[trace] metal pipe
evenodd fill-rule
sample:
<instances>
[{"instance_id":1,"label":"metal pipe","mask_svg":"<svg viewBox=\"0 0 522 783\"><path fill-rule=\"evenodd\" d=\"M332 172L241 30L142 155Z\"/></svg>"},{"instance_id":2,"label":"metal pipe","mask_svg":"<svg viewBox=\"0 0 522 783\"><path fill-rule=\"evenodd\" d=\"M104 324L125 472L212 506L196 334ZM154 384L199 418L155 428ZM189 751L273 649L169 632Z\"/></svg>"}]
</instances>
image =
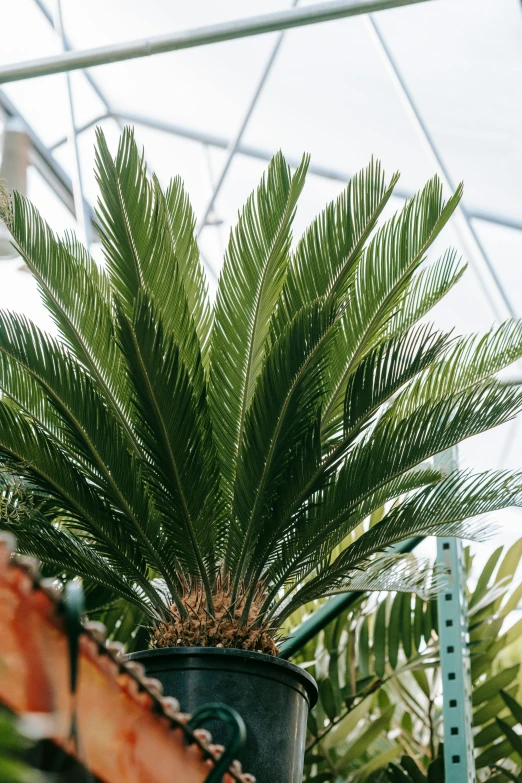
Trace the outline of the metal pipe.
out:
<instances>
[{"instance_id":1,"label":"metal pipe","mask_svg":"<svg viewBox=\"0 0 522 783\"><path fill-rule=\"evenodd\" d=\"M73 51L62 54L0 67L0 83L4 83L112 63L231 40L354 16L362 14L425 2L430 0L330 0L323 3L266 14L147 38L126 43L112 45L79 51Z\"/></svg>"},{"instance_id":2,"label":"metal pipe","mask_svg":"<svg viewBox=\"0 0 522 783\"><path fill-rule=\"evenodd\" d=\"M79 135L85 131L105 120L113 118L113 116L109 112L105 112L98 115L81 125L76 127L76 134ZM68 137L66 136L61 137L48 148L52 152L68 142Z\"/></svg>"},{"instance_id":3,"label":"metal pipe","mask_svg":"<svg viewBox=\"0 0 522 783\"><path fill-rule=\"evenodd\" d=\"M451 191L455 191L455 185L431 134L418 109L415 101L376 21L370 13L366 21L370 33L387 69L399 95L403 101L414 126L428 154L439 170L442 180ZM462 240L466 246L471 247L468 251L479 281L497 319L501 321L503 317L496 301L492 300L490 287L475 263L477 256L481 259L497 291L503 307L510 317L516 317L515 309L487 253L470 220L470 216L464 206L458 205L456 217L460 219L457 223Z\"/></svg>"},{"instance_id":4,"label":"metal pipe","mask_svg":"<svg viewBox=\"0 0 522 783\"><path fill-rule=\"evenodd\" d=\"M276 59L284 38L285 32L283 31L279 35L269 57L236 135L227 148L227 156L209 200L203 213L198 230L198 237L207 223L209 215L213 208L217 197L221 189L231 165L234 157L241 143L244 134ZM298 0L293 0L292 7L297 7Z\"/></svg>"},{"instance_id":5,"label":"metal pipe","mask_svg":"<svg viewBox=\"0 0 522 783\"><path fill-rule=\"evenodd\" d=\"M220 149L227 149L230 145L230 140L226 137L206 131L188 127L183 125L149 117L140 114L123 111L115 111L114 116L126 122L147 127ZM466 207L467 213L470 218L517 230L522 232L522 219L518 219L513 216L505 215L476 207ZM309 174L339 182L346 183L352 178L353 174L339 169L317 164L312 161L307 169ZM241 142L238 147L236 154L242 155L264 161L270 161L274 154L271 150ZM407 199L413 197L415 191L398 186L394 190L394 195L400 198ZM297 168L300 162L298 158L291 156L285 156L287 161L292 168Z\"/></svg>"},{"instance_id":6,"label":"metal pipe","mask_svg":"<svg viewBox=\"0 0 522 783\"><path fill-rule=\"evenodd\" d=\"M311 615L306 621L299 626L293 634L282 643L277 657L287 659L291 657L343 612L347 610L366 593L358 591L352 591L331 598ZM417 537L406 541L392 548L396 554L412 552L425 538Z\"/></svg>"},{"instance_id":7,"label":"metal pipe","mask_svg":"<svg viewBox=\"0 0 522 783\"><path fill-rule=\"evenodd\" d=\"M93 90L99 99L104 105L107 111L110 112L110 105L106 97L92 75L88 73L84 73L85 77ZM35 3L48 22L50 26L54 28L54 21L52 13L48 9L43 1L44 0L34 0ZM68 36L64 32L63 41L64 48L67 52L74 48Z\"/></svg>"},{"instance_id":8,"label":"metal pipe","mask_svg":"<svg viewBox=\"0 0 522 783\"><path fill-rule=\"evenodd\" d=\"M80 157L78 143L71 77L69 73L65 74L67 88L68 104L69 125L70 129L69 134L69 141L73 149L74 167L74 176L72 181L75 213L76 221L84 243L87 248L91 245L92 233L90 223L87 218L84 206L84 195ZM61 3L61 0L56 0L56 11L55 30L61 41L64 52L66 45L66 41Z\"/></svg>"},{"instance_id":9,"label":"metal pipe","mask_svg":"<svg viewBox=\"0 0 522 783\"><path fill-rule=\"evenodd\" d=\"M92 74L86 71L84 76L94 92L106 109L105 113L87 123L76 130L76 134L81 133L109 116L113 116L110 103L102 89L98 84ZM49 24L54 28L54 20L52 15L45 5L44 0L34 0L35 4L42 13ZM64 32L63 41L64 50L70 51L74 48L68 36ZM60 140L51 147L52 151L67 141L67 138ZM123 124L118 118L114 117L117 124L123 131Z\"/></svg>"}]
</instances>

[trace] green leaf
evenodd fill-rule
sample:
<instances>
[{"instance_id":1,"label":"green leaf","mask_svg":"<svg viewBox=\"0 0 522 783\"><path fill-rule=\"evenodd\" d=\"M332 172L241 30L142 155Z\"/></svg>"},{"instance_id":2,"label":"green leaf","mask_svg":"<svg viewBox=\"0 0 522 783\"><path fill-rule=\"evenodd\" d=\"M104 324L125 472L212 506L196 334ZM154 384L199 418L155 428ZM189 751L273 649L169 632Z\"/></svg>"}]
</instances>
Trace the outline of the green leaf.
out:
<instances>
[{"instance_id":1,"label":"green leaf","mask_svg":"<svg viewBox=\"0 0 522 783\"><path fill-rule=\"evenodd\" d=\"M397 665L400 637L401 637L401 623L403 612L403 594L397 593L393 601L390 616L388 628L388 656L391 667L395 669Z\"/></svg>"},{"instance_id":2,"label":"green leaf","mask_svg":"<svg viewBox=\"0 0 522 783\"><path fill-rule=\"evenodd\" d=\"M511 755L513 748L509 740L505 740L491 746L478 755L475 760L476 768L479 769L486 767L492 766L501 760Z\"/></svg>"},{"instance_id":3,"label":"green leaf","mask_svg":"<svg viewBox=\"0 0 522 783\"><path fill-rule=\"evenodd\" d=\"M384 600L379 606L375 621L373 641L373 650L375 658L375 671L378 677L383 678L385 671L386 649L386 603Z\"/></svg>"},{"instance_id":4,"label":"green leaf","mask_svg":"<svg viewBox=\"0 0 522 783\"><path fill-rule=\"evenodd\" d=\"M312 305L301 310L271 350L264 365L245 424L245 434L240 453L235 507L237 516L237 534L230 538L229 566L236 574L236 581L242 578L245 561L252 569L264 567L267 558L273 556L280 541L285 541L287 519L286 509L291 503L302 482L306 483L315 471L320 454L317 424L321 401L324 395L324 367L327 362L338 313L332 300L317 300ZM265 509L271 508L276 501L278 492L290 491L290 499L282 498L278 503L280 514L266 514ZM290 476L295 483L289 484Z\"/></svg>"},{"instance_id":5,"label":"green leaf","mask_svg":"<svg viewBox=\"0 0 522 783\"><path fill-rule=\"evenodd\" d=\"M435 362L433 366L418 376L405 395L398 399L390 411L390 415L404 415L429 401L434 402L448 395L471 388L493 376L502 369L510 364L522 355L522 320L510 320L492 329L486 334L467 335L454 341L450 349Z\"/></svg>"},{"instance_id":6,"label":"green leaf","mask_svg":"<svg viewBox=\"0 0 522 783\"><path fill-rule=\"evenodd\" d=\"M502 553L503 547L501 546L490 556L479 576L475 590L468 604L471 608L483 596L487 589L490 579Z\"/></svg>"},{"instance_id":7,"label":"green leaf","mask_svg":"<svg viewBox=\"0 0 522 783\"><path fill-rule=\"evenodd\" d=\"M334 688L330 679L331 678L325 678L319 682L319 694L323 708L330 721L333 721L337 715L337 706Z\"/></svg>"},{"instance_id":8,"label":"green leaf","mask_svg":"<svg viewBox=\"0 0 522 783\"><path fill-rule=\"evenodd\" d=\"M490 678L473 690L472 701L473 706L477 706L491 699L513 682L517 675L519 668L519 663L500 672L496 675Z\"/></svg>"},{"instance_id":9,"label":"green leaf","mask_svg":"<svg viewBox=\"0 0 522 783\"><path fill-rule=\"evenodd\" d=\"M386 731L388 727L396 707L392 705L379 717L373 721L369 725L354 742L343 756L336 766L339 772L347 771L353 763L355 759L358 759L379 736L382 732Z\"/></svg>"},{"instance_id":10,"label":"green leaf","mask_svg":"<svg viewBox=\"0 0 522 783\"><path fill-rule=\"evenodd\" d=\"M414 603L413 639L415 650L419 651L421 643L422 634L424 601L418 596L416 595Z\"/></svg>"},{"instance_id":11,"label":"green leaf","mask_svg":"<svg viewBox=\"0 0 522 783\"><path fill-rule=\"evenodd\" d=\"M121 358L114 336L114 325L108 277L97 265L73 235L66 235L62 241L55 235L30 202L15 191L12 197L12 209L9 227L19 252L36 281L43 300L58 328L61 336L78 360L86 367L97 382L99 389L125 429L134 445L138 448L135 435L129 422L129 404L128 391L125 386L125 377L121 370Z\"/></svg>"},{"instance_id":12,"label":"green leaf","mask_svg":"<svg viewBox=\"0 0 522 783\"><path fill-rule=\"evenodd\" d=\"M522 555L522 539L518 539L509 549L505 555L499 567L497 574L496 581L501 582L507 578L514 576L519 565Z\"/></svg>"},{"instance_id":13,"label":"green leaf","mask_svg":"<svg viewBox=\"0 0 522 783\"><path fill-rule=\"evenodd\" d=\"M489 721L493 719L505 709L505 704L503 701L499 692L498 693L473 712L473 726L475 727L482 726ZM517 696L518 686L519 685L515 684L505 690L513 697Z\"/></svg>"},{"instance_id":14,"label":"green leaf","mask_svg":"<svg viewBox=\"0 0 522 783\"><path fill-rule=\"evenodd\" d=\"M503 700L518 724L522 726L522 706L504 690L500 690L500 694Z\"/></svg>"},{"instance_id":15,"label":"green leaf","mask_svg":"<svg viewBox=\"0 0 522 783\"><path fill-rule=\"evenodd\" d=\"M403 597L402 607L401 630L401 637L404 653L407 659L411 658L412 652L412 619L411 596L405 593Z\"/></svg>"},{"instance_id":16,"label":"green leaf","mask_svg":"<svg viewBox=\"0 0 522 783\"><path fill-rule=\"evenodd\" d=\"M122 134L115 159L111 156L102 130L97 130L96 173L101 195L97 211L100 235L107 263L113 296L117 299L119 309L130 319L133 313L136 299L141 291L153 299L164 327L174 338L181 353L197 395L203 392L204 378L200 345L194 317L201 319L201 310L198 304L195 313L191 312L184 284L183 272L191 274L192 306L194 302L193 287L197 285L198 274L195 263L184 261L180 264L178 257L178 239L172 213L156 177L149 181L143 154L139 151L132 129L126 128ZM185 219L189 224L193 218L188 201L181 199L180 207L186 209Z\"/></svg>"},{"instance_id":17,"label":"green leaf","mask_svg":"<svg viewBox=\"0 0 522 783\"><path fill-rule=\"evenodd\" d=\"M329 203L323 212L314 220L301 239L292 258L273 326L279 331L287 325L299 310L316 299L334 292L340 298L344 297L353 268L358 261L363 248L392 193L398 178L397 174L392 177L390 184L386 186L380 162L372 160L368 166L353 177L346 188L336 200Z\"/></svg>"},{"instance_id":18,"label":"green leaf","mask_svg":"<svg viewBox=\"0 0 522 783\"><path fill-rule=\"evenodd\" d=\"M366 781L371 774L380 769L384 769L388 764L399 756L402 751L399 745L395 745L377 755L357 770L357 779L361 781Z\"/></svg>"},{"instance_id":19,"label":"green leaf","mask_svg":"<svg viewBox=\"0 0 522 783\"><path fill-rule=\"evenodd\" d=\"M489 723L474 736L474 745L476 749L485 748L500 738L504 736L504 732L497 722L497 717ZM510 726L516 724L516 722L512 716L508 715L504 719Z\"/></svg>"},{"instance_id":20,"label":"green leaf","mask_svg":"<svg viewBox=\"0 0 522 783\"><path fill-rule=\"evenodd\" d=\"M411 671L412 675L426 697L428 699L430 699L431 691L427 677L425 671L421 669Z\"/></svg>"},{"instance_id":21,"label":"green leaf","mask_svg":"<svg viewBox=\"0 0 522 783\"><path fill-rule=\"evenodd\" d=\"M199 250L195 237L196 219L181 178L177 176L170 182L165 194L169 229L177 261L180 276L187 299L188 308L193 318L203 357L208 359L212 315L207 292L208 286L204 270L200 260Z\"/></svg>"},{"instance_id":22,"label":"green leaf","mask_svg":"<svg viewBox=\"0 0 522 783\"><path fill-rule=\"evenodd\" d=\"M366 616L363 621L360 627L358 639L358 667L362 677L366 677L370 675L370 656L369 633L369 622L370 624L369 616Z\"/></svg>"}]
</instances>

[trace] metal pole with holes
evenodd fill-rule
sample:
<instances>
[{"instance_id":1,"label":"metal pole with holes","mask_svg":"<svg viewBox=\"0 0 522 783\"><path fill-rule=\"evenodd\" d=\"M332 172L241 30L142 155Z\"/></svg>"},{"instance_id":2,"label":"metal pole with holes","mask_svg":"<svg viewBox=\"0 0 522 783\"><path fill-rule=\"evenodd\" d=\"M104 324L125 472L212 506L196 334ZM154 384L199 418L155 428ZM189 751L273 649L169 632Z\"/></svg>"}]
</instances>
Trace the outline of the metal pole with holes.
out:
<instances>
[{"instance_id":1,"label":"metal pole with holes","mask_svg":"<svg viewBox=\"0 0 522 783\"><path fill-rule=\"evenodd\" d=\"M437 563L447 571L447 584L438 597L438 617L443 700L444 762L446 781L453 783L474 783L476 779L473 748L469 640L467 620L467 601L465 591L465 575L463 546L462 541L454 538L437 538ZM457 469L457 451L455 447L449 452L439 455L435 460L437 466L450 472Z\"/></svg>"}]
</instances>

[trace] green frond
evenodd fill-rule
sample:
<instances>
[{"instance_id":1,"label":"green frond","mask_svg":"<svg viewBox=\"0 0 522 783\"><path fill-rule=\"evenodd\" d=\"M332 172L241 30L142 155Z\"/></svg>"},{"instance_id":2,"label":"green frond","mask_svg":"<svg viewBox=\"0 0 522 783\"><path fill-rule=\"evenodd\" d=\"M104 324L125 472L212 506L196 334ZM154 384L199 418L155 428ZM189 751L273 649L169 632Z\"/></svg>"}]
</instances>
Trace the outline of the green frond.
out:
<instances>
[{"instance_id":1,"label":"green frond","mask_svg":"<svg viewBox=\"0 0 522 783\"><path fill-rule=\"evenodd\" d=\"M487 334L474 334L457 339L429 370L422 373L409 388L406 393L400 396L389 411L390 416L400 417L425 403L438 401L448 395L468 389L484 381L519 359L522 355L522 320L508 320L499 326L492 328Z\"/></svg>"},{"instance_id":2,"label":"green frond","mask_svg":"<svg viewBox=\"0 0 522 783\"><path fill-rule=\"evenodd\" d=\"M11 357L0 351L0 388L4 404L11 404L14 409L22 412L37 423L42 431L46 431L55 441L62 441L61 424L60 417L37 380L18 362L13 361ZM73 455L78 460L78 454Z\"/></svg>"},{"instance_id":3,"label":"green frond","mask_svg":"<svg viewBox=\"0 0 522 783\"><path fill-rule=\"evenodd\" d=\"M466 269L454 249L450 248L436 261L423 264L407 283L401 299L400 307L396 308L385 330L388 337L401 333L422 319L460 280Z\"/></svg>"},{"instance_id":4,"label":"green frond","mask_svg":"<svg viewBox=\"0 0 522 783\"><path fill-rule=\"evenodd\" d=\"M343 325L338 334L334 360L331 367L332 392L323 412L323 427L326 436L338 430L348 378L368 351L380 340L388 335L390 324L406 299L412 277L425 259L427 251L446 224L457 206L462 193L461 186L447 202L443 202L441 181L436 176L396 215L377 231L362 255L353 277L352 294Z\"/></svg>"},{"instance_id":5,"label":"green frond","mask_svg":"<svg viewBox=\"0 0 522 783\"><path fill-rule=\"evenodd\" d=\"M423 324L391 338L382 341L362 360L348 380L344 403L342 446L349 443L376 411L409 381L421 373L428 374L434 362L448 346L450 336L434 330L431 324Z\"/></svg>"},{"instance_id":6,"label":"green frond","mask_svg":"<svg viewBox=\"0 0 522 783\"><path fill-rule=\"evenodd\" d=\"M120 345L127 359L129 379L138 416L136 423L150 463L148 471L150 490L163 516L162 526L163 548L173 570L181 565L187 573L201 579L211 596L211 586L207 570L216 560L215 547L219 545L219 521L221 516L218 465L214 447L206 396L196 395L178 348L170 335L164 332L162 321L153 301L143 292L137 298L132 322L122 313L120 317Z\"/></svg>"},{"instance_id":7,"label":"green frond","mask_svg":"<svg viewBox=\"0 0 522 783\"><path fill-rule=\"evenodd\" d=\"M363 566L345 571L342 567L337 567L335 562L301 587L293 596L289 596L286 602L282 604L274 620L278 624L284 622L296 609L313 600L350 591L363 592L392 592L415 593L425 600L433 596L442 583L440 575L436 573L428 560L419 559L413 555L388 554L380 556L367 562Z\"/></svg>"},{"instance_id":8,"label":"green frond","mask_svg":"<svg viewBox=\"0 0 522 783\"><path fill-rule=\"evenodd\" d=\"M335 480L323 495L311 502L311 511L307 538L303 537L290 547L290 557L279 557L277 584L284 583L297 568L306 567L320 553L338 544L361 520L357 510L377 493L383 490L402 474L406 474L432 456L469 437L506 421L519 411L522 401L521 393L511 389L501 390L496 384L489 384L418 409L406 418L398 421L384 419L369 436L356 445L336 475ZM308 531L300 521L299 536ZM412 536L405 533L402 540Z\"/></svg>"},{"instance_id":9,"label":"green frond","mask_svg":"<svg viewBox=\"0 0 522 783\"><path fill-rule=\"evenodd\" d=\"M272 160L255 193L251 195L239 217L237 226L231 233L220 278L215 306L212 333L210 381L209 393L217 446L221 464L223 491L231 507L239 453L244 437L246 417L265 354L265 345L271 318L285 279L291 240L291 227L298 199L303 187L308 163L306 156L293 177L282 154L278 153Z\"/></svg>"},{"instance_id":10,"label":"green frond","mask_svg":"<svg viewBox=\"0 0 522 783\"><path fill-rule=\"evenodd\" d=\"M18 552L35 557L63 572L83 578L93 583L106 587L132 604L141 608L147 607L152 617L162 617L156 607L148 602L146 594L135 585L124 578L126 569L124 560L113 562L111 566L108 559L99 555L91 542L69 532L66 527L59 527L52 523L46 514L36 510L26 518L20 517L14 520L6 520L0 516L0 529L10 531L16 538Z\"/></svg>"},{"instance_id":11,"label":"green frond","mask_svg":"<svg viewBox=\"0 0 522 783\"><path fill-rule=\"evenodd\" d=\"M30 202L16 191L12 197L10 214L8 226L20 254L36 281L44 303L56 324L62 338L71 351L90 373L97 384L107 403L111 406L136 449L135 437L128 416L128 395L121 367L121 359L114 337L114 327L109 283L107 277L73 235L66 235L62 241L55 235Z\"/></svg>"},{"instance_id":12,"label":"green frond","mask_svg":"<svg viewBox=\"0 0 522 783\"><path fill-rule=\"evenodd\" d=\"M92 472L99 477L98 482L117 505L126 503L120 496L124 494L121 488L116 486L119 476L128 491L135 495L140 514L144 508L140 493L133 488L139 481L127 438L111 409L107 408L93 381L83 368L58 341L43 332L27 318L2 311L0 315L0 354L14 366L18 366L38 385L55 412L55 428L59 425L61 439L65 447L75 450L90 467ZM10 384L12 380L19 383L20 379L15 372L10 375L6 372L1 379L6 383L5 392L10 396Z\"/></svg>"},{"instance_id":13,"label":"green frond","mask_svg":"<svg viewBox=\"0 0 522 783\"><path fill-rule=\"evenodd\" d=\"M24 477L29 481L31 493L38 498L53 498L70 521L72 528L77 528L94 542L97 550L119 573L136 582L158 605L162 603L149 582L149 570L143 558L140 547L123 519L115 514L109 505L86 478L80 467L70 460L52 440L33 423L0 401L0 461L5 469L14 477ZM30 527L26 533L30 536Z\"/></svg>"},{"instance_id":14,"label":"green frond","mask_svg":"<svg viewBox=\"0 0 522 783\"><path fill-rule=\"evenodd\" d=\"M274 616L274 621L281 622L299 606L319 596L354 589L380 589L401 590L400 579L391 587L363 587L365 576L374 572L377 578L381 564L385 570L387 558L378 557L373 567L371 558L406 538L431 535L454 536L482 541L491 529L483 515L514 505L519 507L522 503L522 473L516 474L500 471L472 475L466 471L454 473L442 482L419 491L411 498L396 506L376 525L368 530L353 543L344 549L334 562L307 582L295 594L291 600L283 599ZM413 588L410 583L405 592L411 592Z\"/></svg>"},{"instance_id":15,"label":"green frond","mask_svg":"<svg viewBox=\"0 0 522 783\"><path fill-rule=\"evenodd\" d=\"M100 191L97 209L99 231L111 280L111 284L127 314L131 314L137 290L144 285L143 266L148 263L155 238L152 232L154 221L154 193L148 180L143 153L140 155L131 130L126 128L120 139L116 159L112 157L102 130L97 128L96 177Z\"/></svg>"},{"instance_id":16,"label":"green frond","mask_svg":"<svg viewBox=\"0 0 522 783\"><path fill-rule=\"evenodd\" d=\"M179 272L186 294L189 311L192 315L198 336L204 363L208 360L209 345L212 320L212 312L208 298L208 285L200 259L199 250L195 237L196 219L182 181L179 175L171 181L165 193L172 245L177 259Z\"/></svg>"},{"instance_id":17,"label":"green frond","mask_svg":"<svg viewBox=\"0 0 522 783\"><path fill-rule=\"evenodd\" d=\"M375 511L382 508L388 503L412 494L417 490L442 481L444 477L440 471L425 468L410 471L395 478L357 504L351 512L353 499L350 486L344 481L340 480L328 486L322 495L300 509L286 535L273 550L272 559L263 578L270 588L264 608L268 609L271 601L286 584L300 583L316 569L318 563L326 558L363 522Z\"/></svg>"},{"instance_id":18,"label":"green frond","mask_svg":"<svg viewBox=\"0 0 522 783\"><path fill-rule=\"evenodd\" d=\"M59 343L43 333L27 319L0 311L0 352L21 366L40 386L59 417L60 429L65 451L76 451L89 468L89 478L98 493L120 513L129 531L136 535L147 551L149 560L167 579L169 571L164 565L158 538L160 531L159 520L151 504L143 477L143 469L131 451L124 433L96 390L90 377Z\"/></svg>"},{"instance_id":19,"label":"green frond","mask_svg":"<svg viewBox=\"0 0 522 783\"><path fill-rule=\"evenodd\" d=\"M522 499L522 473L513 473L506 471L493 471L473 475L468 471L457 471L438 484L422 490L390 511L379 524L369 529L338 557L338 565L356 567L374 553L381 551L406 538L414 536L443 535L482 540L491 529L484 515L512 506L520 506Z\"/></svg>"},{"instance_id":20,"label":"green frond","mask_svg":"<svg viewBox=\"0 0 522 783\"><path fill-rule=\"evenodd\" d=\"M354 176L340 196L329 204L325 209L312 223L299 242L290 262L287 276L274 318L274 327L278 334L301 308L317 298L334 293L341 299L345 297L352 270L389 199L400 175L395 174L387 186L380 162L372 160L368 167Z\"/></svg>"},{"instance_id":21,"label":"green frond","mask_svg":"<svg viewBox=\"0 0 522 783\"><path fill-rule=\"evenodd\" d=\"M354 505L362 501L366 496L398 475L412 469L437 453L444 451L465 439L508 421L520 411L522 404L522 393L516 389L502 388L495 382L490 382L434 402L423 405L402 419L384 418L365 439L358 443L348 455L338 475L338 481L346 482L350 486Z\"/></svg>"},{"instance_id":22,"label":"green frond","mask_svg":"<svg viewBox=\"0 0 522 783\"><path fill-rule=\"evenodd\" d=\"M139 151L132 130L126 129L122 135L116 157L113 161L102 131L97 132L97 177L102 197L98 206L99 230L107 261L111 285L120 307L128 318L132 317L135 301L141 290L153 297L167 332L171 332L179 347L197 393L203 393L205 382L199 341L194 316L202 313L191 313L177 254L188 242L187 237L175 234L178 228L186 231L183 218L190 224L192 215L188 201L182 199L177 208L187 207L187 215L171 215L169 206L156 178L149 180L143 156ZM184 258L182 266L186 273L194 275L192 290L198 277L196 261Z\"/></svg>"},{"instance_id":23,"label":"green frond","mask_svg":"<svg viewBox=\"0 0 522 783\"><path fill-rule=\"evenodd\" d=\"M339 316L339 309L333 297L317 300L299 312L272 348L263 367L245 423L245 433L238 459L237 490L234 500L234 522L238 529L237 542L231 536L227 554L229 566L239 582L256 541L268 534L264 524L270 524L270 511L293 460L301 458L300 445L313 427L326 391L325 372Z\"/></svg>"}]
</instances>

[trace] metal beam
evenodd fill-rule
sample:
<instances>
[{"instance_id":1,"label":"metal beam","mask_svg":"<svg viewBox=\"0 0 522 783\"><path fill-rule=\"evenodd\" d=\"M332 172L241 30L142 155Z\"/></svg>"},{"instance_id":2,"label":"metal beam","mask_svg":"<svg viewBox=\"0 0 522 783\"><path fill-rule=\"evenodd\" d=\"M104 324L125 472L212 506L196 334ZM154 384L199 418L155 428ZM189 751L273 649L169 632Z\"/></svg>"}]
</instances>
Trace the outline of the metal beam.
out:
<instances>
[{"instance_id":1,"label":"metal beam","mask_svg":"<svg viewBox=\"0 0 522 783\"><path fill-rule=\"evenodd\" d=\"M224 136L205 131L127 111L115 111L114 116L121 120L133 124L151 128L173 135L220 149L227 149L230 145L230 139ZM514 217L475 207L465 207L470 218L520 231L522 231L522 220ZM335 168L317 164L312 161L307 169L309 174L347 184L354 174ZM236 153L264 161L270 161L274 154L272 150L241 142L238 146ZM394 195L400 198L407 199L413 197L414 191L399 186L394 189ZM290 156L285 156L287 161L292 168L297 168L301 160ZM66 139L62 137L53 147L65 143ZM90 128L94 121L85 126Z\"/></svg>"},{"instance_id":2,"label":"metal beam","mask_svg":"<svg viewBox=\"0 0 522 783\"><path fill-rule=\"evenodd\" d=\"M186 49L303 26L325 22L362 14L425 2L430 0L332 0L302 8L297 8L161 35L119 44L78 51L72 51L62 54L0 67L0 83L12 82L62 72L81 69L174 51Z\"/></svg>"},{"instance_id":3,"label":"metal beam","mask_svg":"<svg viewBox=\"0 0 522 783\"><path fill-rule=\"evenodd\" d=\"M198 237L207 223L210 214L228 173L234 157L241 143L249 122L257 104L276 59L284 38L285 33L284 31L279 34L266 63L256 88L253 94L235 137L231 142L227 150L227 156L208 202L203 212L198 231ZM293 0L292 7L297 7L298 0Z\"/></svg>"},{"instance_id":4,"label":"metal beam","mask_svg":"<svg viewBox=\"0 0 522 783\"><path fill-rule=\"evenodd\" d=\"M104 113L97 115L90 120L76 127L76 132L78 136L85 131L107 119L116 119L110 112L104 112ZM49 151L53 151L64 145L68 142L68 136L62 136L49 147Z\"/></svg>"},{"instance_id":5,"label":"metal beam","mask_svg":"<svg viewBox=\"0 0 522 783\"><path fill-rule=\"evenodd\" d=\"M456 212L454 226L458 231L465 246L469 248L468 252L479 282L497 320L503 321L505 313L511 317L516 317L516 311L480 239L471 223L470 216L465 207L460 203ZM451 191L455 192L455 185L427 125L423 119L412 95L376 20L369 14L366 20L370 33L388 71L399 96L403 102L415 129L428 154L438 169L442 181ZM476 262L477 258L481 261L498 295L499 303L492 298L491 286L483 275L483 270L479 269ZM501 313L500 303L505 312Z\"/></svg>"},{"instance_id":6,"label":"metal beam","mask_svg":"<svg viewBox=\"0 0 522 783\"><path fill-rule=\"evenodd\" d=\"M108 112L110 112L110 105L106 97L92 75L86 72L84 75L93 90ZM54 21L53 16L46 6L43 0L33 0L33 1L44 16L50 26L54 28ZM63 39L64 50L69 51L74 48L68 36L64 32Z\"/></svg>"},{"instance_id":7,"label":"metal beam","mask_svg":"<svg viewBox=\"0 0 522 783\"><path fill-rule=\"evenodd\" d=\"M78 231L82 236L82 240L86 247L90 246L92 237L91 224L87 217L84 205L85 204L80 156L78 143L71 75L67 72L65 75L67 88L68 104L69 131L70 135L69 141L72 146L74 162L74 176L72 182L75 213ZM66 48L66 38L63 19L61 0L56 0L56 12L55 31L61 42L64 52Z\"/></svg>"},{"instance_id":8,"label":"metal beam","mask_svg":"<svg viewBox=\"0 0 522 783\"><path fill-rule=\"evenodd\" d=\"M119 130L123 130L123 125L121 121L111 113L111 105L104 92L95 79L89 72L82 73L92 89L105 108L105 113L97 117L76 129L76 135L88 129L100 121L109 117L113 118L121 129ZM50 26L54 28L54 20L52 15L42 0L34 0L35 4L42 13ZM63 41L63 46L66 51L73 51L73 47L71 41L64 32ZM59 140L51 149L53 150L67 141L67 138Z\"/></svg>"}]
</instances>

